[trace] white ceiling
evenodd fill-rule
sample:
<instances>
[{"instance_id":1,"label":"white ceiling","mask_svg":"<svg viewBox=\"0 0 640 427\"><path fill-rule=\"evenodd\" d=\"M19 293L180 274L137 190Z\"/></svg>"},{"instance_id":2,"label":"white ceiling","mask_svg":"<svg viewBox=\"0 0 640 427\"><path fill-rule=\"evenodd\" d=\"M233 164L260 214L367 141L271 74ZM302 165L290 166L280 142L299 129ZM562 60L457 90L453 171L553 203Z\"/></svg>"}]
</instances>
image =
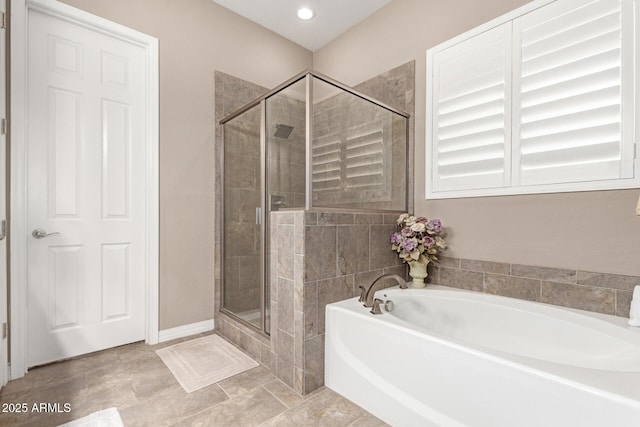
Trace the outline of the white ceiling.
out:
<instances>
[{"instance_id":1,"label":"white ceiling","mask_svg":"<svg viewBox=\"0 0 640 427\"><path fill-rule=\"evenodd\" d=\"M212 0L215 2L234 12L295 42L310 50L315 51L388 3L393 0L250 0ZM315 12L315 17L309 21L303 21L297 18L296 13L301 6L311 7Z\"/></svg>"}]
</instances>

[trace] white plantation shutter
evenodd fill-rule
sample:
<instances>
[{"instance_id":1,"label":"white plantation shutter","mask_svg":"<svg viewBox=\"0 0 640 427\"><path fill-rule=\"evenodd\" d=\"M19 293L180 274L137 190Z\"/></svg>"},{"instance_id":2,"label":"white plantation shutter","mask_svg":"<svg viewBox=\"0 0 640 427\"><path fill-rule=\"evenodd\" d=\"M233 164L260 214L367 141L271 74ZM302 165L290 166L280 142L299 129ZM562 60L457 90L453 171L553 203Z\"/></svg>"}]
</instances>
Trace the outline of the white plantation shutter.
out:
<instances>
[{"instance_id":1,"label":"white plantation shutter","mask_svg":"<svg viewBox=\"0 0 640 427\"><path fill-rule=\"evenodd\" d=\"M625 107L622 70L622 6L620 0L599 0L590 2L578 1L556 2L514 20L514 111L513 145L514 149L514 184L527 185L615 179L632 176L633 164L622 160L626 145L634 143L623 135L623 111ZM632 81L626 95L633 96Z\"/></svg>"},{"instance_id":2,"label":"white plantation shutter","mask_svg":"<svg viewBox=\"0 0 640 427\"><path fill-rule=\"evenodd\" d=\"M634 37L634 28L638 26L638 0L538 0L427 52L427 113L428 117L427 144L427 192L430 197L455 197L640 187L640 169L635 154L635 135L640 79L637 74L638 42ZM489 82L499 76L504 78L503 99ZM484 88L488 97L476 102L474 96L482 94Z\"/></svg>"},{"instance_id":3,"label":"white plantation shutter","mask_svg":"<svg viewBox=\"0 0 640 427\"><path fill-rule=\"evenodd\" d=\"M312 161L313 165L313 185L314 191L339 190L341 185L342 166L341 155L341 147L342 143L340 133L335 134L331 134L321 137L315 139L313 147Z\"/></svg>"},{"instance_id":4,"label":"white plantation shutter","mask_svg":"<svg viewBox=\"0 0 640 427\"><path fill-rule=\"evenodd\" d=\"M358 201L362 190L374 190L378 196L382 197L390 191L392 174L390 157L392 139L390 134L392 125L391 115L385 114L378 114L373 118L357 125L351 125L341 124L338 131L314 138L312 159L313 167L313 188L316 193L327 193L340 191L342 200Z\"/></svg>"},{"instance_id":5,"label":"white plantation shutter","mask_svg":"<svg viewBox=\"0 0 640 427\"><path fill-rule=\"evenodd\" d=\"M432 100L433 118L431 130L434 143L432 148L434 180L433 185L436 191L476 188L502 187L509 175L506 166L509 151L505 143L509 140L510 126L510 73L506 72L505 64L509 61L510 25L503 25L457 44L434 55L431 64L434 76L433 96Z\"/></svg>"},{"instance_id":6,"label":"white plantation shutter","mask_svg":"<svg viewBox=\"0 0 640 427\"><path fill-rule=\"evenodd\" d=\"M350 129L347 133L344 146L345 150L345 170L344 170L346 185L349 189L380 187L385 185L385 157L383 127L381 121L377 120Z\"/></svg>"}]
</instances>

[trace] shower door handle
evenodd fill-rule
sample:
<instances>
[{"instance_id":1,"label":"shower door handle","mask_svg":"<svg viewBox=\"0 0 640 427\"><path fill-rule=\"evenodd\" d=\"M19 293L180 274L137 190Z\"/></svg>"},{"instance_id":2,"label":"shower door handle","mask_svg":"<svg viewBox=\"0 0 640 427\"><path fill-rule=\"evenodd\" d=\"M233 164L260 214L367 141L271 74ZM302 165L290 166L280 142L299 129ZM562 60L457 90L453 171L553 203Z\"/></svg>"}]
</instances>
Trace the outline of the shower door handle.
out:
<instances>
[{"instance_id":1,"label":"shower door handle","mask_svg":"<svg viewBox=\"0 0 640 427\"><path fill-rule=\"evenodd\" d=\"M256 207L256 223L257 225L261 225L262 223L262 211L261 207Z\"/></svg>"}]
</instances>

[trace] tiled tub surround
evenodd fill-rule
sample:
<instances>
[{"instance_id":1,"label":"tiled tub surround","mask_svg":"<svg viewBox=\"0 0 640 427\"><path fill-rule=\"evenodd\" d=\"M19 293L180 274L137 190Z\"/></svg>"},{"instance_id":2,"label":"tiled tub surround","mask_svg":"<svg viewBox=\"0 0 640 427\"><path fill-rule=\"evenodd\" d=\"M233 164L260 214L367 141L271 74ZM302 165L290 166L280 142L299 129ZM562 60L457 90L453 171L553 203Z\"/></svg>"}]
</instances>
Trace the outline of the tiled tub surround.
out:
<instances>
[{"instance_id":1,"label":"tiled tub surround","mask_svg":"<svg viewBox=\"0 0 640 427\"><path fill-rule=\"evenodd\" d=\"M387 236L395 230L396 215L352 214L293 211L273 213L274 228L271 272L274 285L272 296L272 339L262 336L222 315L217 324L222 333L268 367L280 378L301 394L309 393L322 384L324 369L324 309L326 304L359 295L357 285L368 285L377 277L386 273L405 275L405 268L389 248ZM446 257L440 257L438 264L429 265L428 283L534 301L624 317L628 316L633 287L640 284L640 277Z\"/></svg>"},{"instance_id":2,"label":"tiled tub surround","mask_svg":"<svg viewBox=\"0 0 640 427\"><path fill-rule=\"evenodd\" d=\"M388 237L395 229L397 215L324 212L282 211L272 213L271 280L273 284L271 296L271 339L259 334L221 314L217 323L220 332L269 368L279 378L300 394L307 394L323 384L324 372L325 308L327 304L359 295L358 284L368 285L381 274L394 273L405 277L406 269L389 246ZM628 316L633 287L640 284L640 277L444 257L440 257L439 263L430 265L428 283L546 303L624 317Z\"/></svg>"},{"instance_id":3,"label":"tiled tub surround","mask_svg":"<svg viewBox=\"0 0 640 427\"><path fill-rule=\"evenodd\" d=\"M445 257L441 257L437 265L430 266L428 282L453 287L574 308L624 317L628 317L633 288L640 283L640 277L545 267L523 265Z\"/></svg>"},{"instance_id":4,"label":"tiled tub surround","mask_svg":"<svg viewBox=\"0 0 640 427\"><path fill-rule=\"evenodd\" d=\"M389 250L388 237L395 229L396 215L357 213L342 213L300 210L273 212L271 216L271 240L272 244L270 273L271 283L271 335L270 342L262 336L231 324L223 317L223 322L219 323L223 335L228 336L272 369L280 379L301 394L307 394L324 384L324 309L327 304L359 295L358 284L369 284L377 277L385 273L405 274L405 268L395 254Z\"/></svg>"}]
</instances>

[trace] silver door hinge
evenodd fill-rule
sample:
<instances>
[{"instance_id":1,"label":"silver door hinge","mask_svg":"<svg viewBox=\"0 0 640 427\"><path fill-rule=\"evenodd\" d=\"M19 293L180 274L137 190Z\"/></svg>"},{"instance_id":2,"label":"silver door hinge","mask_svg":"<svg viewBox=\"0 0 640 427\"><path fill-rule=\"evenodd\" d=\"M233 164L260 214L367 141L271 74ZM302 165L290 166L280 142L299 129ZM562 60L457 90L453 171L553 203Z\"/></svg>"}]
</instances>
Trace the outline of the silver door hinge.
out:
<instances>
[{"instance_id":1,"label":"silver door hinge","mask_svg":"<svg viewBox=\"0 0 640 427\"><path fill-rule=\"evenodd\" d=\"M7 131L7 127L6 120L7 119L3 118L1 119L0 120L0 134L5 135L6 135Z\"/></svg>"},{"instance_id":2,"label":"silver door hinge","mask_svg":"<svg viewBox=\"0 0 640 427\"><path fill-rule=\"evenodd\" d=\"M3 339L7 338L8 334L8 328L7 323L3 323L2 326L2 339Z\"/></svg>"},{"instance_id":3,"label":"silver door hinge","mask_svg":"<svg viewBox=\"0 0 640 427\"><path fill-rule=\"evenodd\" d=\"M0 12L0 28L5 29L6 29L6 13L2 12Z\"/></svg>"}]
</instances>

